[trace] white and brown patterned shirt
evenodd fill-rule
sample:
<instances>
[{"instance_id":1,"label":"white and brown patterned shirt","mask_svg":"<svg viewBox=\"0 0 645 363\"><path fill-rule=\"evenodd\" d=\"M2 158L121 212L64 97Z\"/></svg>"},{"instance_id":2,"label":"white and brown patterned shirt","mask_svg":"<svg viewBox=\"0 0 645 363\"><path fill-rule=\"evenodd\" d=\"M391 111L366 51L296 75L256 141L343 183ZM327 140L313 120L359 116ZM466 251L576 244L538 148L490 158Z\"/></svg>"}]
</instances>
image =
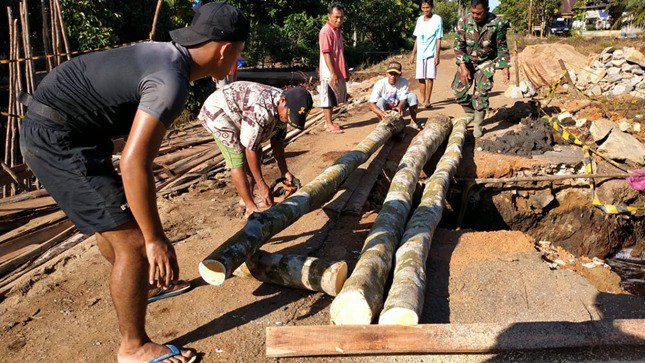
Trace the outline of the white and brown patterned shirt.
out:
<instances>
[{"instance_id":1,"label":"white and brown patterned shirt","mask_svg":"<svg viewBox=\"0 0 645 363\"><path fill-rule=\"evenodd\" d=\"M286 123L279 122L278 107L283 91L277 88L253 82L237 81L217 90L206 99L198 117L204 127L210 132L225 146L233 149L237 152L242 152L246 148L258 150L262 143L273 137L283 140L286 135Z\"/></svg>"}]
</instances>

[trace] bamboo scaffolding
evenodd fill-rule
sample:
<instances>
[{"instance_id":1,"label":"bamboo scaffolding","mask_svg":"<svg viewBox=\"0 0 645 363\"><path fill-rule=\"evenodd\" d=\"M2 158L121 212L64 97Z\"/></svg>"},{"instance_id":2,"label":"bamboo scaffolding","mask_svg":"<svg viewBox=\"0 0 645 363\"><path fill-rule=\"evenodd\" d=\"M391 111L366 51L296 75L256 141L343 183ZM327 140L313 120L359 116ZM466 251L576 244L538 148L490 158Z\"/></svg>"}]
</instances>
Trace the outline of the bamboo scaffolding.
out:
<instances>
[{"instance_id":1,"label":"bamboo scaffolding","mask_svg":"<svg viewBox=\"0 0 645 363\"><path fill-rule=\"evenodd\" d=\"M331 323L338 325L370 324L382 309L385 284L391 268L394 252L403 233L412 204L412 200L422 168L447 137L451 127L449 117L439 115L430 118L423 131L401 159L396 173L392 180L390 187L382 208L365 241L361 255L351 275L338 295L331 304L330 311Z\"/></svg>"},{"instance_id":2,"label":"bamboo scaffolding","mask_svg":"<svg viewBox=\"0 0 645 363\"><path fill-rule=\"evenodd\" d=\"M50 20L52 33L51 36L52 47L52 51L56 56L51 58L55 61L53 63L54 67L60 64L61 60L59 54L61 53L60 50L58 38L58 24L57 17L55 14L55 4L54 0L50 0Z\"/></svg>"},{"instance_id":3,"label":"bamboo scaffolding","mask_svg":"<svg viewBox=\"0 0 645 363\"><path fill-rule=\"evenodd\" d=\"M34 63L32 59L32 49L30 39L30 29L28 15L28 7L27 0L22 0L20 4L21 20L21 24L23 43L23 47L25 58L27 59L26 64L25 70L26 70L25 76L26 80L26 89L28 93L33 94L35 87L34 80L35 74Z\"/></svg>"},{"instance_id":4,"label":"bamboo scaffolding","mask_svg":"<svg viewBox=\"0 0 645 363\"><path fill-rule=\"evenodd\" d=\"M406 122L397 114L387 117L355 148L344 155L317 177L283 202L262 213L255 213L251 215L245 227L218 247L199 264L199 270L203 279L210 284L219 285L264 243L271 237L293 223L306 213L321 205L334 194L340 184L361 164L393 135L403 130Z\"/></svg>"},{"instance_id":5,"label":"bamboo scaffolding","mask_svg":"<svg viewBox=\"0 0 645 363\"><path fill-rule=\"evenodd\" d=\"M52 54L51 44L51 40L49 34L49 21L48 8L49 0L41 0L41 7L42 29L42 39L44 47L45 54ZM47 70L50 71L54 67L52 58L46 57Z\"/></svg>"},{"instance_id":6,"label":"bamboo scaffolding","mask_svg":"<svg viewBox=\"0 0 645 363\"><path fill-rule=\"evenodd\" d=\"M379 319L379 324L400 325L413 325L418 324L423 307L426 283L426 273L425 266L434 233L442 217L444 202L451 179L458 167L461 159L466 127L466 118L455 120L445 153L441 158L432 176L424 184L424 192L420 203L408 222L399 247L396 252L393 282Z\"/></svg>"}]
</instances>

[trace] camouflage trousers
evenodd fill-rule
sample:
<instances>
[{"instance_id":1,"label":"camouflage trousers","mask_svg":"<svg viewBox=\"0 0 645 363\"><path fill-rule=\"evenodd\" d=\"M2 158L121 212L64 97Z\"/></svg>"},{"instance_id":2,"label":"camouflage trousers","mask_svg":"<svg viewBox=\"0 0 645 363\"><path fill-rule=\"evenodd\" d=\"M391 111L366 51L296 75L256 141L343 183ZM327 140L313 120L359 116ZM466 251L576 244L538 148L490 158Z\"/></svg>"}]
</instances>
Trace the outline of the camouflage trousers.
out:
<instances>
[{"instance_id":1,"label":"camouflage trousers","mask_svg":"<svg viewBox=\"0 0 645 363\"><path fill-rule=\"evenodd\" d=\"M464 84L460 79L460 69L458 68L452 84L452 88L457 102L463 106L471 106L475 111L487 110L489 107L489 93L493 86L493 78L495 71L495 64L491 60L480 64L467 63L471 78ZM473 85L474 82L474 90L472 96L468 92Z\"/></svg>"}]
</instances>

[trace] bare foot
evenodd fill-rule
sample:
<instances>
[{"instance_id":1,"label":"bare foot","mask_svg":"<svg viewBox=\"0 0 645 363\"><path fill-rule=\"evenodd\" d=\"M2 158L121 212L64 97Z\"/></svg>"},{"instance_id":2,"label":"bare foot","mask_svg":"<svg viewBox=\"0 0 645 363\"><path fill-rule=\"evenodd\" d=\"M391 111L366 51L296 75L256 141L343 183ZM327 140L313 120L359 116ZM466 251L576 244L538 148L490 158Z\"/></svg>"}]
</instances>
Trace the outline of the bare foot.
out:
<instances>
[{"instance_id":1,"label":"bare foot","mask_svg":"<svg viewBox=\"0 0 645 363\"><path fill-rule=\"evenodd\" d=\"M343 131L341 127L339 125L332 123L331 126L331 128L328 124L326 127L327 132L334 133L343 133Z\"/></svg>"},{"instance_id":2,"label":"bare foot","mask_svg":"<svg viewBox=\"0 0 645 363\"><path fill-rule=\"evenodd\" d=\"M254 208L246 208L244 215L244 219L247 220L250 216L252 214L256 212L260 212L260 210L256 207Z\"/></svg>"},{"instance_id":3,"label":"bare foot","mask_svg":"<svg viewBox=\"0 0 645 363\"><path fill-rule=\"evenodd\" d=\"M157 344L149 341L134 351L126 351L122 346L119 350L117 357L118 363L144 363L166 354L171 353L171 349L167 346ZM188 350L180 350L181 354L165 359L160 362L167 363L188 363L193 362L196 358L192 352Z\"/></svg>"}]
</instances>

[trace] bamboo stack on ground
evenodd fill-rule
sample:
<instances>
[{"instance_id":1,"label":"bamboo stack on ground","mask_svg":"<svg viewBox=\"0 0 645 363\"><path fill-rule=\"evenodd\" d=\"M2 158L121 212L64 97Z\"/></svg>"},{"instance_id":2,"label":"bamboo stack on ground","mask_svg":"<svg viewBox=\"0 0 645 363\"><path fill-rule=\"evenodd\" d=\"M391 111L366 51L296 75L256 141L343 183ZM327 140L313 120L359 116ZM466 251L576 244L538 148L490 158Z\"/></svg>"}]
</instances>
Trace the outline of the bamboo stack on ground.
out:
<instances>
[{"instance_id":1,"label":"bamboo stack on ground","mask_svg":"<svg viewBox=\"0 0 645 363\"><path fill-rule=\"evenodd\" d=\"M458 167L462 156L462 149L466 127L466 118L455 120L445 153L441 158L434 173L424 184L424 190L421 202L407 224L406 230L401 240L401 245L396 252L393 282L379 319L379 324L400 325L411 325L418 324L423 307L425 293L426 279L425 265L433 236L442 216L445 199L451 179Z\"/></svg>"},{"instance_id":2,"label":"bamboo stack on ground","mask_svg":"<svg viewBox=\"0 0 645 363\"><path fill-rule=\"evenodd\" d=\"M283 202L262 213L255 213L251 215L245 227L222 244L199 264L200 274L205 281L213 285L220 285L238 267L249 257L257 251L268 239L293 223L303 215L322 204L331 197L346 178L361 164L393 135L402 131L405 126L405 122L399 114L392 113L386 117L377 126L363 141L352 150L345 154L313 180Z\"/></svg>"},{"instance_id":3,"label":"bamboo stack on ground","mask_svg":"<svg viewBox=\"0 0 645 363\"><path fill-rule=\"evenodd\" d=\"M260 281L290 287L323 292L331 296L336 296L342 287L347 277L347 264L343 261L329 261L310 256L274 254L263 251L258 251L243 264L233 272L234 276L256 279Z\"/></svg>"},{"instance_id":4,"label":"bamboo stack on ground","mask_svg":"<svg viewBox=\"0 0 645 363\"><path fill-rule=\"evenodd\" d=\"M412 198L415 191L421 170L426 163L446 138L450 130L450 119L442 115L430 117L427 122L425 128L400 161L396 174L393 178L387 195L382 208L366 240L359 260L354 270L341 291L331 305L330 315L332 323L342 325L370 324L383 305L383 300L385 284L391 268L394 252L403 233L412 204Z\"/></svg>"}]
</instances>

